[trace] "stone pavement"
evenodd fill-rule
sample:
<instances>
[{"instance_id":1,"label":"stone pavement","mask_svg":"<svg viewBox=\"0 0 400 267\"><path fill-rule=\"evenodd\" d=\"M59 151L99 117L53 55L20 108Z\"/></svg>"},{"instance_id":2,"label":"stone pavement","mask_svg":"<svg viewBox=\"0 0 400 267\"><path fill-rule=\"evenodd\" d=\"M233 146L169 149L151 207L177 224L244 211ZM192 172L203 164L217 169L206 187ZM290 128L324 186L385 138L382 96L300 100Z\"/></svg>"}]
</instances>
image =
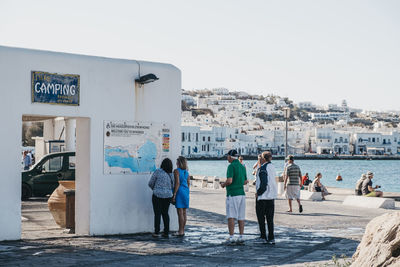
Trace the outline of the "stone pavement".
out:
<instances>
[{"instance_id":1,"label":"stone pavement","mask_svg":"<svg viewBox=\"0 0 400 267\"><path fill-rule=\"evenodd\" d=\"M152 237L149 233L130 235L108 236L78 236L66 234L54 224L47 209L45 199L38 199L23 203L22 211L23 219L23 241L14 241L0 242L0 266L38 266L42 265L53 266L84 266L88 265L111 266L127 265L144 266L152 265L159 266L239 266L339 266L332 261L334 254L338 257L344 255L348 258L341 260L341 264L348 262L355 250L370 219L389 211L378 209L374 210L341 206L340 201L344 195L339 190L325 202L303 201L304 213L286 214L287 204L282 198L276 201L275 231L276 239L276 246L262 244L257 240L258 232L254 208L254 198L250 192L247 196L245 246L228 246L223 243L228 236L225 215L225 194L223 190L191 189L191 207L188 211L188 222L185 238L172 237L168 239Z\"/></svg>"},{"instance_id":2,"label":"stone pavement","mask_svg":"<svg viewBox=\"0 0 400 267\"><path fill-rule=\"evenodd\" d=\"M185 238L172 237L168 239L162 238L154 238L149 234L91 237L69 237L0 242L0 266L18 266L23 265L38 266L42 265L53 266L65 266L88 265L111 266L128 265L143 266L154 265L159 266L168 265L191 266L199 265L218 266L244 265L249 266L277 265L297 263L301 264L308 263L310 267L313 261L326 261L332 259L332 250L336 254L351 257L359 241L329 236L308 231L300 231L280 226L276 230L276 246L266 245L258 241L257 224L253 222L247 222L245 240L245 246L228 246L223 243L227 235L226 221L224 216L217 214L195 209L191 209L189 213L189 220Z\"/></svg>"},{"instance_id":3,"label":"stone pavement","mask_svg":"<svg viewBox=\"0 0 400 267\"><path fill-rule=\"evenodd\" d=\"M172 237L168 239L162 238L153 238L150 234L86 237L88 236L38 239L19 241L0 242L0 266L20 266L24 265L35 266L45 265L50 266L83 266L88 265L111 266L127 265L144 266L152 265L159 266L169 265L182 266L226 266L239 265L254 266L292 264L298 263L302 266L313 266L313 261L320 266L321 262L332 260L332 254L352 256L359 241L344 238L332 237L324 234L307 231L301 231L284 227L276 227L276 239L277 243L275 246L267 245L258 242L257 224L249 221L246 226L245 246L228 246L223 243L227 235L226 221L225 216L197 209L190 209L187 231L185 238Z\"/></svg>"}]
</instances>

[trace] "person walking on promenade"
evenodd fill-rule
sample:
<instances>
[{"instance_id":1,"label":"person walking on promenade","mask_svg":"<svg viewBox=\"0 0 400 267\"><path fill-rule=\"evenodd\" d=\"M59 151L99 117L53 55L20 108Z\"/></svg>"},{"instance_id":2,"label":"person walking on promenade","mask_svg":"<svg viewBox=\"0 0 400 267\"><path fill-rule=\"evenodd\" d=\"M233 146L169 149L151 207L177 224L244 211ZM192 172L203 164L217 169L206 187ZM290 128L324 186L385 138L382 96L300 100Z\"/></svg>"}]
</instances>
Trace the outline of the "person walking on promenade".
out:
<instances>
[{"instance_id":1,"label":"person walking on promenade","mask_svg":"<svg viewBox=\"0 0 400 267\"><path fill-rule=\"evenodd\" d=\"M275 178L276 174L274 166L271 162L272 156L270 152L263 152L261 156L261 167L257 170L256 187L257 191L255 195L256 199L256 213L260 231L261 237L266 243L274 245L275 244L274 233L274 201L277 197L277 186ZM268 229L268 239L266 233L265 220L267 221Z\"/></svg>"},{"instance_id":2,"label":"person walking on promenade","mask_svg":"<svg viewBox=\"0 0 400 267\"><path fill-rule=\"evenodd\" d=\"M226 189L227 196L226 201L226 214L228 221L229 238L227 241L231 244L235 243L234 236L235 218L238 222L240 237L235 241L239 244L243 244L244 242L243 238L245 217L245 198L244 185L248 183L245 167L237 160L238 154L236 150L230 150L227 155L227 159L230 164L227 169L227 178L225 182L221 183L221 187Z\"/></svg>"},{"instance_id":3,"label":"person walking on promenade","mask_svg":"<svg viewBox=\"0 0 400 267\"><path fill-rule=\"evenodd\" d=\"M176 163L178 168L174 170L174 176L175 180L174 193L172 199L172 203L176 203L175 204L177 211L179 226L179 228L177 236L182 237L184 236L184 230L187 220L187 216L186 211L189 206L189 190L190 180L187 165L187 161L185 157L179 156Z\"/></svg>"},{"instance_id":4,"label":"person walking on promenade","mask_svg":"<svg viewBox=\"0 0 400 267\"><path fill-rule=\"evenodd\" d=\"M364 180L362 186L362 192L363 196L370 197L383 197L383 192L375 190L376 189L381 187L377 185L378 186L372 187L372 179L374 175L373 174L370 170L367 174L367 179Z\"/></svg>"},{"instance_id":5,"label":"person walking on promenade","mask_svg":"<svg viewBox=\"0 0 400 267\"><path fill-rule=\"evenodd\" d=\"M290 209L286 212L292 212L292 200L295 199L297 200L299 207L299 212L301 213L303 212L303 208L300 201L301 176L301 171L298 165L295 164L293 155L289 155L287 158L288 162L286 168L285 166L284 175L284 185L285 195L288 200L289 208Z\"/></svg>"},{"instance_id":6,"label":"person walking on promenade","mask_svg":"<svg viewBox=\"0 0 400 267\"><path fill-rule=\"evenodd\" d=\"M155 171L152 175L148 184L148 185L153 191L152 200L154 215L154 232L153 237L160 237L160 229L161 215L163 219L164 227L163 237L169 237L169 216L168 212L171 200L173 194L174 184L172 174L173 166L172 162L169 158L165 158L162 162L160 168Z\"/></svg>"}]
</instances>

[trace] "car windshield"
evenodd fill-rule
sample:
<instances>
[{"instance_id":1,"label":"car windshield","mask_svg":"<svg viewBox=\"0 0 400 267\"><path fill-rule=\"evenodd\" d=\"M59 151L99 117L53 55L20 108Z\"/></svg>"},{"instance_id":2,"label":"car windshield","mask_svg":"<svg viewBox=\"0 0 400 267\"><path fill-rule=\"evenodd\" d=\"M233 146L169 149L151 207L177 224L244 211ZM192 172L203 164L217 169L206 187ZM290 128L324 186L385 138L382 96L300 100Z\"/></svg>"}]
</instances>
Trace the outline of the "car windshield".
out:
<instances>
[{"instance_id":1,"label":"car windshield","mask_svg":"<svg viewBox=\"0 0 400 267\"><path fill-rule=\"evenodd\" d=\"M47 156L52 154L48 154L44 156L43 157L43 158L38 161L32 166L31 167L30 169L36 168L37 166L46 164L45 162L49 160L49 158L51 157ZM44 168L44 166L41 167ZM62 158L62 155L61 156ZM61 163L62 165L62 162Z\"/></svg>"},{"instance_id":2,"label":"car windshield","mask_svg":"<svg viewBox=\"0 0 400 267\"><path fill-rule=\"evenodd\" d=\"M44 163L42 167L42 171L47 172L55 172L61 170L62 166L62 161L63 157L61 156L56 156L58 157L53 157L49 159Z\"/></svg>"}]
</instances>

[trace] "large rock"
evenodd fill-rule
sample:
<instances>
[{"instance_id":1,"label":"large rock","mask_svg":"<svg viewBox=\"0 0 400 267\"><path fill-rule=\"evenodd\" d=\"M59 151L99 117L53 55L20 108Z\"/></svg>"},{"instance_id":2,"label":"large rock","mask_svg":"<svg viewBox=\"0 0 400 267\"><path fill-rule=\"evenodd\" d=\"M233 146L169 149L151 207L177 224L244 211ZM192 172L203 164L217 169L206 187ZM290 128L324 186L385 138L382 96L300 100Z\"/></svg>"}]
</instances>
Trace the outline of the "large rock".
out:
<instances>
[{"instance_id":1,"label":"large rock","mask_svg":"<svg viewBox=\"0 0 400 267\"><path fill-rule=\"evenodd\" d=\"M352 266L378 266L382 267L387 266L400 266L400 212L394 212L392 213L388 213L375 218L369 222L362 240L353 256L353 262Z\"/></svg>"}]
</instances>

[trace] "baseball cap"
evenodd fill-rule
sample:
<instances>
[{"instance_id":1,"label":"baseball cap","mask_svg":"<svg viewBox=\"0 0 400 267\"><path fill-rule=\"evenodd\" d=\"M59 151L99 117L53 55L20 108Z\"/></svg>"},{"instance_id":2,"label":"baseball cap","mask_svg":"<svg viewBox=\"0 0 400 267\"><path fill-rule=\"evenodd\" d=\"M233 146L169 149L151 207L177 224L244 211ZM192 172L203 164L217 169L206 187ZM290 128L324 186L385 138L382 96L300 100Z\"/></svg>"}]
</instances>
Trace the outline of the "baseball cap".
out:
<instances>
[{"instance_id":1,"label":"baseball cap","mask_svg":"<svg viewBox=\"0 0 400 267\"><path fill-rule=\"evenodd\" d=\"M231 150L230 149L226 155L228 156L235 157L239 156L238 155L238 152L234 149Z\"/></svg>"},{"instance_id":2,"label":"baseball cap","mask_svg":"<svg viewBox=\"0 0 400 267\"><path fill-rule=\"evenodd\" d=\"M368 176L373 175L373 172L369 171L367 173Z\"/></svg>"}]
</instances>

